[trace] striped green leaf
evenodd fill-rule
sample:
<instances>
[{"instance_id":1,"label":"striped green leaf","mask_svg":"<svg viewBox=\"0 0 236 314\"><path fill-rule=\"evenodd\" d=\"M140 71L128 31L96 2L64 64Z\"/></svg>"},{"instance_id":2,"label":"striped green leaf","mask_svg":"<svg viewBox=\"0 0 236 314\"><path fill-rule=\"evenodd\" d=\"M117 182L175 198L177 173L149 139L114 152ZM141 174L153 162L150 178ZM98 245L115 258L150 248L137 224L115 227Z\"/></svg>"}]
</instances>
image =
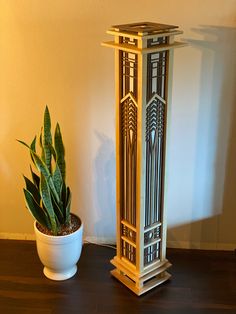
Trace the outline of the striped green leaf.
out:
<instances>
[{"instance_id":1,"label":"striped green leaf","mask_svg":"<svg viewBox=\"0 0 236 314\"><path fill-rule=\"evenodd\" d=\"M25 181L26 186L26 190L27 190L31 193L38 204L40 204L41 197L40 194L38 187L34 185L34 183L30 181L27 177L23 176Z\"/></svg>"},{"instance_id":2,"label":"striped green leaf","mask_svg":"<svg viewBox=\"0 0 236 314\"><path fill-rule=\"evenodd\" d=\"M31 150L34 152L36 152L36 136L35 136L30 146Z\"/></svg>"},{"instance_id":3,"label":"striped green leaf","mask_svg":"<svg viewBox=\"0 0 236 314\"><path fill-rule=\"evenodd\" d=\"M60 169L57 163L56 162L56 167L54 172L52 176L53 183L57 192L58 195L60 195L61 187L63 183L63 180Z\"/></svg>"},{"instance_id":4,"label":"striped green leaf","mask_svg":"<svg viewBox=\"0 0 236 314\"><path fill-rule=\"evenodd\" d=\"M34 183L34 184L39 190L40 178L37 174L33 172L31 165L30 167L32 179Z\"/></svg>"},{"instance_id":5,"label":"striped green leaf","mask_svg":"<svg viewBox=\"0 0 236 314\"><path fill-rule=\"evenodd\" d=\"M66 223L69 223L70 219L70 215L71 199L71 192L68 186L67 189L67 198L66 213Z\"/></svg>"},{"instance_id":6,"label":"striped green leaf","mask_svg":"<svg viewBox=\"0 0 236 314\"><path fill-rule=\"evenodd\" d=\"M40 180L40 192L43 204L44 204L45 208L46 209L50 220L51 226L52 231L55 236L57 233L57 227L55 215L51 198L49 186L45 177L42 172Z\"/></svg>"},{"instance_id":7,"label":"striped green leaf","mask_svg":"<svg viewBox=\"0 0 236 314\"><path fill-rule=\"evenodd\" d=\"M49 229L51 229L51 225L46 214L45 214L43 210L36 201L30 191L23 189L25 197L26 205L26 206L35 219L43 226Z\"/></svg>"},{"instance_id":8,"label":"striped green leaf","mask_svg":"<svg viewBox=\"0 0 236 314\"><path fill-rule=\"evenodd\" d=\"M54 136L54 141L57 158L57 162L61 172L63 180L65 180L65 152L62 137L59 124L57 123Z\"/></svg>"},{"instance_id":9,"label":"striped green leaf","mask_svg":"<svg viewBox=\"0 0 236 314\"><path fill-rule=\"evenodd\" d=\"M45 150L43 144L43 138L42 131L43 133L43 128L41 128L40 137L39 138L39 142L41 150L41 158L45 164Z\"/></svg>"},{"instance_id":10,"label":"striped green leaf","mask_svg":"<svg viewBox=\"0 0 236 314\"><path fill-rule=\"evenodd\" d=\"M55 218L57 226L57 235L61 230L61 224L58 218L57 217L56 215Z\"/></svg>"},{"instance_id":11,"label":"striped green leaf","mask_svg":"<svg viewBox=\"0 0 236 314\"><path fill-rule=\"evenodd\" d=\"M51 172L51 151L49 146L52 145L51 125L51 120L49 110L47 106L46 106L44 114L44 125L43 132L44 130L43 142L44 152L45 158L45 162L47 167Z\"/></svg>"},{"instance_id":12,"label":"striped green leaf","mask_svg":"<svg viewBox=\"0 0 236 314\"><path fill-rule=\"evenodd\" d=\"M61 202L60 203L60 204L57 203L53 195L54 194L51 194L51 198L52 202L55 215L58 219L58 220L60 223L61 224L65 223L65 218L63 214L63 206Z\"/></svg>"},{"instance_id":13,"label":"striped green leaf","mask_svg":"<svg viewBox=\"0 0 236 314\"><path fill-rule=\"evenodd\" d=\"M23 141L19 140L17 140L17 141L25 146L31 150L30 146Z\"/></svg>"},{"instance_id":14,"label":"striped green leaf","mask_svg":"<svg viewBox=\"0 0 236 314\"><path fill-rule=\"evenodd\" d=\"M36 136L35 136L30 146L30 149L35 152L36 152ZM31 158L34 164L34 162L33 157L31 153L30 154Z\"/></svg>"},{"instance_id":15,"label":"striped green leaf","mask_svg":"<svg viewBox=\"0 0 236 314\"><path fill-rule=\"evenodd\" d=\"M51 145L49 145L49 148L53 157L55 162L57 162L57 159L56 152L53 146Z\"/></svg>"},{"instance_id":16,"label":"striped green leaf","mask_svg":"<svg viewBox=\"0 0 236 314\"><path fill-rule=\"evenodd\" d=\"M63 182L63 183L61 187L60 196L61 202L62 200L63 208L63 212L65 218L66 216L66 210L67 200L67 196L66 185L64 181Z\"/></svg>"}]
</instances>

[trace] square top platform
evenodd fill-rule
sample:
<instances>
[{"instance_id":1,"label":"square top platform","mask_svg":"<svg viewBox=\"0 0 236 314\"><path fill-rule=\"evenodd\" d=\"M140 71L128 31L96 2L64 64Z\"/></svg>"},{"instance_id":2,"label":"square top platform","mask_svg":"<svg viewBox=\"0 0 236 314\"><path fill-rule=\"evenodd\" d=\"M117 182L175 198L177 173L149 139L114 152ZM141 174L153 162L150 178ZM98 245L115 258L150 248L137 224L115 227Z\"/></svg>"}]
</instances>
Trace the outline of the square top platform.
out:
<instances>
[{"instance_id":1,"label":"square top platform","mask_svg":"<svg viewBox=\"0 0 236 314\"><path fill-rule=\"evenodd\" d=\"M178 28L178 26L163 24L148 22L141 22L137 23L133 23L112 26L112 28L110 30L118 32L123 32L132 34L136 34L141 36L150 35L161 32L167 32Z\"/></svg>"}]
</instances>

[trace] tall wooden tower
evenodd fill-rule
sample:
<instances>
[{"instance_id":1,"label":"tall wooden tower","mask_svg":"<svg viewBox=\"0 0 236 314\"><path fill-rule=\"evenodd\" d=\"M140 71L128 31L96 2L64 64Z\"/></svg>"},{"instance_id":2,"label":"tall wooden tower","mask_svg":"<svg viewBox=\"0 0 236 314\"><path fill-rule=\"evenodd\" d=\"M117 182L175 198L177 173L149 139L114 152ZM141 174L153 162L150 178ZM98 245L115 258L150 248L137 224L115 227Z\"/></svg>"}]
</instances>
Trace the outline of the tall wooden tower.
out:
<instances>
[{"instance_id":1,"label":"tall wooden tower","mask_svg":"<svg viewBox=\"0 0 236 314\"><path fill-rule=\"evenodd\" d=\"M165 156L167 118L168 94L172 72L172 60L173 48L181 47L185 44L174 41L174 36L182 33L177 26L146 22L114 26L106 32L114 36L114 41L102 43L105 46L115 48L116 101L116 155L117 197L116 201L117 219L117 249L116 256L110 261L116 268L110 273L138 295L142 294L169 279L171 275L166 271L171 265L166 258L166 216L164 204Z\"/></svg>"}]
</instances>

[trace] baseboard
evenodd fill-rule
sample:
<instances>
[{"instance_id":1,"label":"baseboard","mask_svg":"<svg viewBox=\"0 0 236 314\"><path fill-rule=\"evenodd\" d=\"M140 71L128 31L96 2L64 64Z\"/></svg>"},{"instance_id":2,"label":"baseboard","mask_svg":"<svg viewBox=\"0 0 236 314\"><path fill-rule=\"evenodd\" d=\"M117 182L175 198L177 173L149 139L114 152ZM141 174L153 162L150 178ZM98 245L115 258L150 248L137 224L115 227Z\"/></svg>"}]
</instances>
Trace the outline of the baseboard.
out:
<instances>
[{"instance_id":1,"label":"baseboard","mask_svg":"<svg viewBox=\"0 0 236 314\"><path fill-rule=\"evenodd\" d=\"M211 250L219 250L232 251L236 249L236 243L204 243L198 242L180 241L167 241L167 247L170 248L175 248L192 249Z\"/></svg>"},{"instance_id":2,"label":"baseboard","mask_svg":"<svg viewBox=\"0 0 236 314\"><path fill-rule=\"evenodd\" d=\"M198 242L180 241L167 241L167 247L170 248L196 249L209 250L221 250L232 251L236 249L236 243L202 243ZM0 239L23 240L35 240L35 236L34 234L22 233L0 233ZM85 237L84 238L84 243L89 242L89 243L102 244L110 244L115 245L117 240L113 237L101 237L87 236Z\"/></svg>"},{"instance_id":3,"label":"baseboard","mask_svg":"<svg viewBox=\"0 0 236 314\"><path fill-rule=\"evenodd\" d=\"M110 244L115 245L116 243L116 238L112 237L99 237L87 236L85 237L84 238L84 242L86 242L98 244Z\"/></svg>"},{"instance_id":4,"label":"baseboard","mask_svg":"<svg viewBox=\"0 0 236 314\"><path fill-rule=\"evenodd\" d=\"M22 233L0 233L0 239L4 239L19 240L35 240L35 236L34 234Z\"/></svg>"},{"instance_id":5,"label":"baseboard","mask_svg":"<svg viewBox=\"0 0 236 314\"><path fill-rule=\"evenodd\" d=\"M34 234L22 233L1 233L0 231L0 239L19 240L35 240L35 236ZM112 237L97 237L87 236L82 240L86 243L87 242L97 244L112 244L112 245L116 244L116 239Z\"/></svg>"}]
</instances>

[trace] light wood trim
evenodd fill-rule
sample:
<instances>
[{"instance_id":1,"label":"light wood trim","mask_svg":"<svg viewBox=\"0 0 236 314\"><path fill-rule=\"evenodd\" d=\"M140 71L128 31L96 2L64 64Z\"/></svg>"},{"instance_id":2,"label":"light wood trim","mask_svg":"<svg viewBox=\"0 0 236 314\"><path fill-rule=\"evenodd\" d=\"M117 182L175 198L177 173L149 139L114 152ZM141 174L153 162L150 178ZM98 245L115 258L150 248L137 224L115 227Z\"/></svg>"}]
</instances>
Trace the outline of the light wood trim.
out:
<instances>
[{"instance_id":1,"label":"light wood trim","mask_svg":"<svg viewBox=\"0 0 236 314\"><path fill-rule=\"evenodd\" d=\"M170 50L175 48L179 48L183 47L187 45L186 43L174 41L173 43L168 45L169 44L165 45L167 44L162 44L152 47L143 49L141 52L142 54L146 54L150 53L159 52L167 50Z\"/></svg>"},{"instance_id":2,"label":"light wood trim","mask_svg":"<svg viewBox=\"0 0 236 314\"><path fill-rule=\"evenodd\" d=\"M121 256L121 223L120 225L121 217L121 212L120 191L120 88L121 77L120 68L120 52L119 50L115 50L115 79L116 85L115 83L116 111L116 219L117 241L117 245L116 254L119 259ZM120 40L119 36L115 36L115 41L118 45Z\"/></svg>"},{"instance_id":3,"label":"light wood trim","mask_svg":"<svg viewBox=\"0 0 236 314\"><path fill-rule=\"evenodd\" d=\"M140 39L140 36L137 35L124 32L121 32L113 30L107 30L106 32L107 34L116 36L118 35L122 37L127 37L133 39L138 39L136 40Z\"/></svg>"},{"instance_id":4,"label":"light wood trim","mask_svg":"<svg viewBox=\"0 0 236 314\"><path fill-rule=\"evenodd\" d=\"M154 240L153 241L148 243L149 244L144 245L144 249L159 242L162 240L159 236L159 238Z\"/></svg>"},{"instance_id":5,"label":"light wood trim","mask_svg":"<svg viewBox=\"0 0 236 314\"><path fill-rule=\"evenodd\" d=\"M132 231L136 232L137 230L134 226L130 224L126 221L125 220L121 220L121 224L122 224L132 230Z\"/></svg>"},{"instance_id":6,"label":"light wood trim","mask_svg":"<svg viewBox=\"0 0 236 314\"><path fill-rule=\"evenodd\" d=\"M125 266L123 264L123 260L121 264L121 262L117 262L117 260L116 259L112 259L110 262L121 271L125 274L129 276L133 281L137 281L137 277L138 278L136 273L131 271Z\"/></svg>"},{"instance_id":7,"label":"light wood trim","mask_svg":"<svg viewBox=\"0 0 236 314\"><path fill-rule=\"evenodd\" d=\"M172 266L170 263L165 263L163 266L159 267L148 273L144 276L142 277L142 281L146 281L159 274L163 272L167 269Z\"/></svg>"},{"instance_id":8,"label":"light wood trim","mask_svg":"<svg viewBox=\"0 0 236 314\"><path fill-rule=\"evenodd\" d=\"M121 239L128 243L135 248L136 248L136 244L130 240L125 236L121 236Z\"/></svg>"},{"instance_id":9,"label":"light wood trim","mask_svg":"<svg viewBox=\"0 0 236 314\"><path fill-rule=\"evenodd\" d=\"M183 47L187 45L186 43L179 42L175 42L169 45L164 44L160 44L160 45L154 47L141 49L134 46L134 47L128 44L123 43L117 44L118 43L111 41L107 41L109 42L104 42L103 41L102 46L109 47L122 50L123 51L138 54L146 54L155 52L159 52L172 49L174 48L178 48Z\"/></svg>"},{"instance_id":10,"label":"light wood trim","mask_svg":"<svg viewBox=\"0 0 236 314\"><path fill-rule=\"evenodd\" d=\"M149 35L145 36L145 39L157 38L170 36L174 35L178 35L183 34L183 31L177 30L179 31L162 32ZM119 36L131 38L131 39L135 39L139 40L142 36L137 35L124 32L119 32L112 30L108 30L106 33L110 35L114 35L115 36L119 35Z\"/></svg>"},{"instance_id":11,"label":"light wood trim","mask_svg":"<svg viewBox=\"0 0 236 314\"><path fill-rule=\"evenodd\" d=\"M137 295L139 296L147 292L157 286L170 279L171 275L167 272L165 271L161 273L158 275L154 276L152 280L148 281L146 285L145 285L143 281L139 282L135 282L128 277L123 274L121 274L119 270L115 269L111 271L111 273L112 275L121 282L128 288L132 291Z\"/></svg>"},{"instance_id":12,"label":"light wood trim","mask_svg":"<svg viewBox=\"0 0 236 314\"><path fill-rule=\"evenodd\" d=\"M146 157L146 97L147 75L147 55L139 54L138 57L138 135L137 170L137 221L136 225L138 226L137 239L137 251L136 256L138 256L137 263L137 267L140 273L144 268L144 232L145 210L145 197ZM142 39L138 40L138 48L143 51L147 46L147 41Z\"/></svg>"},{"instance_id":13,"label":"light wood trim","mask_svg":"<svg viewBox=\"0 0 236 314\"><path fill-rule=\"evenodd\" d=\"M162 206L162 223L161 234L160 236L162 240L160 249L161 251L160 257L162 261L166 259L166 253L167 231L167 212L165 204L166 180L166 166L165 168L166 160L167 138L167 133L169 129L168 126L168 120L167 120L170 115L169 113L171 100L172 88L172 82L173 60L173 50L166 53L168 54L167 61L167 70L166 85L165 89L167 92L166 96L166 100L167 104L166 103L165 118L165 128L163 154L164 154L163 159L163 180L162 185L163 183L162 196L163 203ZM168 38L168 43L171 44L175 41L173 36Z\"/></svg>"},{"instance_id":14,"label":"light wood trim","mask_svg":"<svg viewBox=\"0 0 236 314\"><path fill-rule=\"evenodd\" d=\"M149 273L158 268L159 268L168 263L169 264L170 264L168 260L162 260L164 261L158 260L153 263L149 265L145 266L145 268L143 272L142 271L142 276L140 277L144 276Z\"/></svg>"},{"instance_id":15,"label":"light wood trim","mask_svg":"<svg viewBox=\"0 0 236 314\"><path fill-rule=\"evenodd\" d=\"M132 278L131 275L134 276L139 280L143 277L147 275L147 274L156 270L164 266L165 265L169 265L168 267L172 266L168 260L164 260L162 261L158 260L151 264L147 266L146 265L144 269L142 272L138 272L133 264L131 263L126 259L125 258L119 259L116 257L114 257L110 262L116 267L126 274Z\"/></svg>"},{"instance_id":16,"label":"light wood trim","mask_svg":"<svg viewBox=\"0 0 236 314\"><path fill-rule=\"evenodd\" d=\"M136 274L137 273L136 268L136 266L130 262L127 258L123 257L122 256L121 261L125 264L129 266L127 267L131 267L130 268L135 270Z\"/></svg>"},{"instance_id":17,"label":"light wood trim","mask_svg":"<svg viewBox=\"0 0 236 314\"><path fill-rule=\"evenodd\" d=\"M156 39L162 37L166 37L170 36L183 34L183 31L179 30L175 30L177 31L173 31L167 32L157 33L145 36L145 39L153 39L151 38Z\"/></svg>"},{"instance_id":18,"label":"light wood trim","mask_svg":"<svg viewBox=\"0 0 236 314\"><path fill-rule=\"evenodd\" d=\"M102 46L113 48L119 49L126 52L135 53L141 53L141 51L135 47L132 47L131 49L131 45L123 43L122 44L118 44L112 41L107 41L109 42L104 42L103 41Z\"/></svg>"},{"instance_id":19,"label":"light wood trim","mask_svg":"<svg viewBox=\"0 0 236 314\"><path fill-rule=\"evenodd\" d=\"M145 228L144 231L145 232L147 232L151 230L156 228L157 227L161 226L163 224L160 222L156 222L158 223L153 224L150 226Z\"/></svg>"}]
</instances>

